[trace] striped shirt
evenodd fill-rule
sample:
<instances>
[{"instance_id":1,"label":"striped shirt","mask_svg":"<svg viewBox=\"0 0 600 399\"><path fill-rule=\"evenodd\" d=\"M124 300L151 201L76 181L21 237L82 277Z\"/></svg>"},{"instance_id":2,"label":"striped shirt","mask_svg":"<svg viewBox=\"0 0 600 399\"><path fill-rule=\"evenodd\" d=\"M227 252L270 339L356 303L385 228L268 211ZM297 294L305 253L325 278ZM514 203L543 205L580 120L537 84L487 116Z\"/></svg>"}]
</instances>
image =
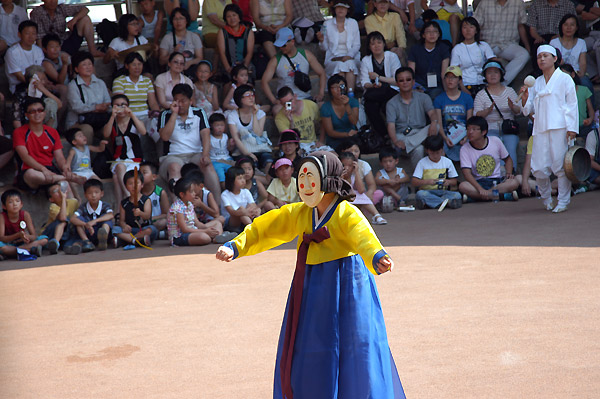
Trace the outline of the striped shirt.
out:
<instances>
[{"instance_id":1,"label":"striped shirt","mask_svg":"<svg viewBox=\"0 0 600 399\"><path fill-rule=\"evenodd\" d=\"M144 117L148 115L148 106L147 101L148 97L148 93L154 93L154 86L151 80L145 76L141 75L136 83L133 82L129 76L120 76L113 81L113 94L125 94L129 99L129 106L133 113L138 117Z\"/></svg>"}]
</instances>

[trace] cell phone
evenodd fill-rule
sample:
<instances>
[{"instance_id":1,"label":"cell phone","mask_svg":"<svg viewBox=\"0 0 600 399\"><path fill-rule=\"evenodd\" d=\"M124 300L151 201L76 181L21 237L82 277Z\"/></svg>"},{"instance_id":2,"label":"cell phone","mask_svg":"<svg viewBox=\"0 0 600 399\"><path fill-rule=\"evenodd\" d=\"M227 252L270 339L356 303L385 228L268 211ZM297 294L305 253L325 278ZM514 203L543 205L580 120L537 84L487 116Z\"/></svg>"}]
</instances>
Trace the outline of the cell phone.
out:
<instances>
[{"instance_id":1,"label":"cell phone","mask_svg":"<svg viewBox=\"0 0 600 399\"><path fill-rule=\"evenodd\" d=\"M286 110L291 111L292 109L292 102L290 101L291 102L286 102L285 104L285 108Z\"/></svg>"},{"instance_id":2,"label":"cell phone","mask_svg":"<svg viewBox=\"0 0 600 399\"><path fill-rule=\"evenodd\" d=\"M342 95L346 95L347 94L346 91L346 85L342 83L339 85L340 89Z\"/></svg>"}]
</instances>

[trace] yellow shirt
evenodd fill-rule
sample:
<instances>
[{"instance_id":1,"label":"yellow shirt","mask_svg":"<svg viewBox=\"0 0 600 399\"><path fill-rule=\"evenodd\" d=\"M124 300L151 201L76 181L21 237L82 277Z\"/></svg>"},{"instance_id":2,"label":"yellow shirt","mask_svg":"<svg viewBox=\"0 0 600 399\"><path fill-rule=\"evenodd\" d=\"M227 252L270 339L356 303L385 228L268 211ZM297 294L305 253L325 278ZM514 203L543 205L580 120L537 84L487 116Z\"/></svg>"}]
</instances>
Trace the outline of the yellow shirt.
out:
<instances>
[{"instance_id":1,"label":"yellow shirt","mask_svg":"<svg viewBox=\"0 0 600 399\"><path fill-rule=\"evenodd\" d=\"M362 213L354 205L342 200L335 208L330 211L331 217L322 224L329 229L330 237L320 243L311 243L308 250L306 265L314 265L339 259L357 254L361 256L370 272L374 274L378 274L373 267L373 261L376 254L384 249L383 248L371 226ZM298 236L297 248L301 243L303 233L313 234L313 209L300 202L286 205L268 212L257 218L239 235L232 241L235 257L253 255L291 241Z\"/></svg>"},{"instance_id":2,"label":"yellow shirt","mask_svg":"<svg viewBox=\"0 0 600 399\"><path fill-rule=\"evenodd\" d=\"M279 178L274 178L269 185L267 191L276 198L289 204L289 203L300 202L300 198L296 186L296 180L293 176L289 185L285 187L282 182Z\"/></svg>"},{"instance_id":3,"label":"yellow shirt","mask_svg":"<svg viewBox=\"0 0 600 399\"><path fill-rule=\"evenodd\" d=\"M320 113L318 105L314 101L308 100L303 100L303 108L300 116L292 114L292 119L295 127L300 133L300 142L305 143L312 143L317 141L315 126L315 122L319 121ZM281 109L275 117L275 122L279 132L290 128L290 123L285 114L285 110Z\"/></svg>"},{"instance_id":4,"label":"yellow shirt","mask_svg":"<svg viewBox=\"0 0 600 399\"><path fill-rule=\"evenodd\" d=\"M368 34L374 31L379 31L384 37L387 43L393 42L395 41L397 46L401 48L406 48L406 39L402 22L398 13L392 13L388 12L382 17L374 13L366 17L364 21L365 29Z\"/></svg>"},{"instance_id":5,"label":"yellow shirt","mask_svg":"<svg viewBox=\"0 0 600 399\"><path fill-rule=\"evenodd\" d=\"M204 0L202 7L202 34L217 33L220 28L213 24L208 17L209 14L215 14L221 21L223 16L223 12L226 5L231 4L231 0Z\"/></svg>"},{"instance_id":6,"label":"yellow shirt","mask_svg":"<svg viewBox=\"0 0 600 399\"><path fill-rule=\"evenodd\" d=\"M51 203L49 207L49 212L48 219L45 225L47 225L55 221L57 217L60 212L60 206L56 205L55 203ZM67 213L67 219L69 219L79 207L79 202L75 199L66 199Z\"/></svg>"}]
</instances>

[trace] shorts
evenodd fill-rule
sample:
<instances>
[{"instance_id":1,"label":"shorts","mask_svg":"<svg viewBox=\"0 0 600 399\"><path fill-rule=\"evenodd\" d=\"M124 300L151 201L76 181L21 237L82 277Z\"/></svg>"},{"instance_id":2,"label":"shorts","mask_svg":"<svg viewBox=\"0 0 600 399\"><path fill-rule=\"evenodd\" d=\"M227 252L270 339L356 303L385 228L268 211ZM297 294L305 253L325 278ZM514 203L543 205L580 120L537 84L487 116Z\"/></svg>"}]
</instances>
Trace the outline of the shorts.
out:
<instances>
[{"instance_id":1,"label":"shorts","mask_svg":"<svg viewBox=\"0 0 600 399\"><path fill-rule=\"evenodd\" d=\"M261 44L261 45L266 42L275 42L276 38L276 36L268 31L260 30L255 33L255 40L256 44Z\"/></svg>"},{"instance_id":2,"label":"shorts","mask_svg":"<svg viewBox=\"0 0 600 399\"><path fill-rule=\"evenodd\" d=\"M139 170L139 162L137 162L130 160L116 160L113 162L111 162L110 170L114 175L117 166L121 164L123 164L126 168L125 173L128 171L133 170L137 166Z\"/></svg>"},{"instance_id":3,"label":"shorts","mask_svg":"<svg viewBox=\"0 0 600 399\"><path fill-rule=\"evenodd\" d=\"M457 15L461 21L464 17L462 13L458 12L451 13L442 8L436 12L438 19L446 21L449 21L450 16L453 15Z\"/></svg>"},{"instance_id":4,"label":"shorts","mask_svg":"<svg viewBox=\"0 0 600 399\"><path fill-rule=\"evenodd\" d=\"M187 154L171 154L161 157L159 161L160 162L159 175L166 181L170 180L167 175L168 165L172 163L177 163L180 167L188 163L194 163L199 165L203 153L189 153Z\"/></svg>"},{"instance_id":5,"label":"shorts","mask_svg":"<svg viewBox=\"0 0 600 399\"><path fill-rule=\"evenodd\" d=\"M258 169L263 169L267 164L272 163L274 162L273 154L269 152L261 152L259 153L252 153L257 157L258 161L258 166L257 164ZM234 156L234 160L237 162L239 159L243 158L247 158L247 156L245 155L240 155L238 156Z\"/></svg>"},{"instance_id":6,"label":"shorts","mask_svg":"<svg viewBox=\"0 0 600 399\"><path fill-rule=\"evenodd\" d=\"M219 180L219 182L224 182L225 180L225 173L226 173L228 169L230 169L232 165L227 164L222 162L215 161L213 162L212 163L214 168L218 176Z\"/></svg>"},{"instance_id":7,"label":"shorts","mask_svg":"<svg viewBox=\"0 0 600 399\"><path fill-rule=\"evenodd\" d=\"M87 179L89 179L96 175L95 174L94 171L90 168L86 169L83 169L75 171L72 171L72 173L78 176L84 177Z\"/></svg>"},{"instance_id":8,"label":"shorts","mask_svg":"<svg viewBox=\"0 0 600 399\"><path fill-rule=\"evenodd\" d=\"M23 190L31 192L36 193L40 191L45 192L47 188L51 186L51 184L43 185L39 186L36 190L27 185L24 179L24 175L27 170L34 169L30 168L21 171L17 176L17 187ZM48 170L55 174L62 175L62 173L54 164L49 166L45 166Z\"/></svg>"},{"instance_id":9,"label":"shorts","mask_svg":"<svg viewBox=\"0 0 600 399\"><path fill-rule=\"evenodd\" d=\"M172 246L189 246L189 237L191 233L184 233L178 237L173 237L171 241L172 241Z\"/></svg>"},{"instance_id":10,"label":"shorts","mask_svg":"<svg viewBox=\"0 0 600 399\"><path fill-rule=\"evenodd\" d=\"M74 29L71 34L68 38L64 40L61 46L61 50L67 53L72 57L80 48L84 38L77 33L77 29Z\"/></svg>"},{"instance_id":11,"label":"shorts","mask_svg":"<svg viewBox=\"0 0 600 399\"><path fill-rule=\"evenodd\" d=\"M45 236L54 238L56 227L62 222L58 220L54 220L54 221L47 225L42 232L42 235L46 235ZM72 225L69 225L67 221L67 224L61 237L60 239L59 237L59 242L66 241L70 238L71 228Z\"/></svg>"},{"instance_id":12,"label":"shorts","mask_svg":"<svg viewBox=\"0 0 600 399\"><path fill-rule=\"evenodd\" d=\"M494 185L494 181L496 181L497 185L501 184L505 181L505 177L500 177L496 178L481 178L475 181L485 190L491 190Z\"/></svg>"},{"instance_id":13,"label":"shorts","mask_svg":"<svg viewBox=\"0 0 600 399\"><path fill-rule=\"evenodd\" d=\"M148 225L141 228L136 227L132 227L131 234L135 235L139 232L145 229L151 229L151 233L150 236L152 241L154 241L158 236L158 229L153 225ZM112 229L113 234L118 234L123 233L121 226L114 226Z\"/></svg>"}]
</instances>

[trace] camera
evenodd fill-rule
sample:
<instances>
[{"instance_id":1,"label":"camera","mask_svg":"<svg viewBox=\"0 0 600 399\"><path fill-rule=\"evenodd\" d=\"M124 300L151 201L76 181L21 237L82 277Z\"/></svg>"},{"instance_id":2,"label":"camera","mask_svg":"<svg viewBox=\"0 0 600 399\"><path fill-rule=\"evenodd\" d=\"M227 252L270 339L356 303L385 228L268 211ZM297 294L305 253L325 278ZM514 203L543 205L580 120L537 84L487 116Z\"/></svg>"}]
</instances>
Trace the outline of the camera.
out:
<instances>
[{"instance_id":1,"label":"camera","mask_svg":"<svg viewBox=\"0 0 600 399\"><path fill-rule=\"evenodd\" d=\"M344 83L340 83L339 88L340 86L340 90L342 95L346 95L347 94L346 91L346 85Z\"/></svg>"},{"instance_id":2,"label":"camera","mask_svg":"<svg viewBox=\"0 0 600 399\"><path fill-rule=\"evenodd\" d=\"M402 132L402 134L407 135L412 131L412 128L410 127L406 127Z\"/></svg>"},{"instance_id":3,"label":"camera","mask_svg":"<svg viewBox=\"0 0 600 399\"><path fill-rule=\"evenodd\" d=\"M289 101L285 103L285 110L290 111L292 110L292 103L293 102Z\"/></svg>"}]
</instances>

